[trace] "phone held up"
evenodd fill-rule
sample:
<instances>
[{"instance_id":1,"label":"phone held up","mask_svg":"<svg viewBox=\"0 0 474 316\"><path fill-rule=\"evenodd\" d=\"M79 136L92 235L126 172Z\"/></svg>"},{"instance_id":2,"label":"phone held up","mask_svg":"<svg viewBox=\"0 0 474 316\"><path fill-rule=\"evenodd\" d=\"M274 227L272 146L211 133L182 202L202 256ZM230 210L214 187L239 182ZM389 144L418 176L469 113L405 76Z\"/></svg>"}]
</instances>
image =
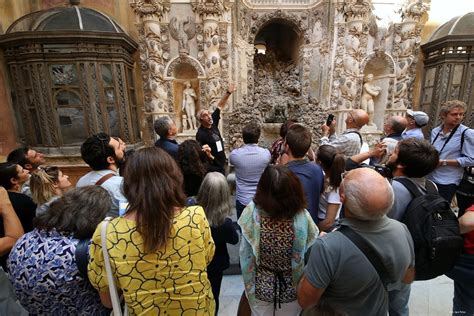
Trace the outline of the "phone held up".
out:
<instances>
[{"instance_id":1,"label":"phone held up","mask_svg":"<svg viewBox=\"0 0 474 316\"><path fill-rule=\"evenodd\" d=\"M329 114L327 119L326 121L326 125L329 126L330 126L335 117L334 116L333 114Z\"/></svg>"}]
</instances>

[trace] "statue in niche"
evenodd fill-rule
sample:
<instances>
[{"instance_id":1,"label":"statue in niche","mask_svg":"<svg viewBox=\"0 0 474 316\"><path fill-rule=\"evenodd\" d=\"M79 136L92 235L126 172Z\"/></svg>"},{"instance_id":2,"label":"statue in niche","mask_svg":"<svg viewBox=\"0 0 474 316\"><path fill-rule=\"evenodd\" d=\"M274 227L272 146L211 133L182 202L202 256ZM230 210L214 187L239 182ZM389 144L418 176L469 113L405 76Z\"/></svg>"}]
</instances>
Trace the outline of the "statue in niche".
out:
<instances>
[{"instance_id":1,"label":"statue in niche","mask_svg":"<svg viewBox=\"0 0 474 316\"><path fill-rule=\"evenodd\" d=\"M361 101L361 109L367 112L369 116L369 121L368 125L374 126L373 120L374 116L374 97L379 95L382 88L378 86L371 84L373 78L373 74L368 74L364 79L363 91Z\"/></svg>"},{"instance_id":2,"label":"statue in niche","mask_svg":"<svg viewBox=\"0 0 474 316\"><path fill-rule=\"evenodd\" d=\"M193 130L197 129L195 114L195 104L196 94L195 90L191 86L190 81L185 81L185 88L182 95L182 111L186 113L187 120L187 124L185 124L186 121L183 114L183 121L182 123L183 127L187 125L188 129Z\"/></svg>"},{"instance_id":3,"label":"statue in niche","mask_svg":"<svg viewBox=\"0 0 474 316\"><path fill-rule=\"evenodd\" d=\"M169 28L171 35L174 39L178 41L178 49L180 54L189 54L189 46L188 41L194 37L196 30L195 24L189 15L186 20L178 22L176 17L171 18L170 23L170 28Z\"/></svg>"}]
</instances>

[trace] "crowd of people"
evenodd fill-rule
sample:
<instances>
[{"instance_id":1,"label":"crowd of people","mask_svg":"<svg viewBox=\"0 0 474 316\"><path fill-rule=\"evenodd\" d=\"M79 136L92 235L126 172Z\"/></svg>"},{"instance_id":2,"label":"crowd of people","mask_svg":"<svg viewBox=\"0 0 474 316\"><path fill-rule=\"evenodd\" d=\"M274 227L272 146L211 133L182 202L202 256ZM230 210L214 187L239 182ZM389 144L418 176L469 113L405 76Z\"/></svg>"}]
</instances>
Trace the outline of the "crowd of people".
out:
<instances>
[{"instance_id":1,"label":"crowd of people","mask_svg":"<svg viewBox=\"0 0 474 316\"><path fill-rule=\"evenodd\" d=\"M0 166L0 264L8 276L16 302L22 310L34 315L106 315L124 308L131 314L216 315L219 309L219 296L224 271L230 264L227 244L240 244L240 265L245 288L239 310L240 315L409 315L410 283L421 278L421 262L430 258L420 257L420 243L407 223L407 216L421 196L428 194L441 197L441 206L450 205L456 194L458 213L451 249L460 251L442 272L454 280L453 313L474 314L474 131L461 123L467 106L461 101L447 101L440 110L441 124L425 139L421 128L428 123L429 117L421 111L407 111L406 116L390 116L385 119L383 138L368 151L362 151L364 140L361 130L369 121L368 113L360 109L350 110L345 120L346 130L337 136L335 120L322 125L319 146L314 148L311 129L294 119L282 124L279 137L270 148L259 147L260 125L250 121L242 129L243 146L231 151L227 162L224 140L219 130L220 115L235 87L231 86L213 111L202 109L195 115L199 126L195 139L177 143L177 126L170 117L162 116L153 123L159 139L154 146L127 151L123 140L103 133L92 135L81 145L81 157L92 169L78 180L75 189L59 167L46 165L44 155L27 146L14 150ZM235 175L235 205L231 201L231 189L226 177L229 163ZM237 224L230 218L234 205L236 210ZM443 244L432 249L445 249Z\"/></svg>"}]
</instances>

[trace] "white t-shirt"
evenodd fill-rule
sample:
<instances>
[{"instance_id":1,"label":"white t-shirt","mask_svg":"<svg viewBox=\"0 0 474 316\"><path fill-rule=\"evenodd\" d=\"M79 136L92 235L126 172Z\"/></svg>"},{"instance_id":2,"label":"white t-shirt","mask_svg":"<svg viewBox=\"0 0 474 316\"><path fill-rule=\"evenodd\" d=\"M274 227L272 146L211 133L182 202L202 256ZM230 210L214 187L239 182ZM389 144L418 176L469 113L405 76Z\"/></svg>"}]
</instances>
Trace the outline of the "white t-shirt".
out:
<instances>
[{"instance_id":1,"label":"white t-shirt","mask_svg":"<svg viewBox=\"0 0 474 316\"><path fill-rule=\"evenodd\" d=\"M319 205L318 219L323 221L326 217L326 213L328 205L329 204L338 204L339 208L336 215L336 219L340 218L339 217L340 212L341 208L341 202L339 194L339 188L334 189L330 188L329 187L326 191L321 194Z\"/></svg>"}]
</instances>

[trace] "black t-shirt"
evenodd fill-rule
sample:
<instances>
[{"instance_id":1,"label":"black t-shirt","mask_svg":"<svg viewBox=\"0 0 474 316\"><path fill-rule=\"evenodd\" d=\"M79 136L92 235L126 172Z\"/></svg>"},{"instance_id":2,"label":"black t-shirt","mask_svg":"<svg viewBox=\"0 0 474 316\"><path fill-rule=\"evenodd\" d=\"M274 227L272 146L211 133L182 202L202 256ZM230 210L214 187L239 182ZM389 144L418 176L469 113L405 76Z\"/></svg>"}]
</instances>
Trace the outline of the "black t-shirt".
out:
<instances>
[{"instance_id":1,"label":"black t-shirt","mask_svg":"<svg viewBox=\"0 0 474 316\"><path fill-rule=\"evenodd\" d=\"M215 245L215 253L213 259L209 265L207 269L208 273L219 273L223 271L228 268L230 263L229 256L226 243L237 244L239 240L239 237L235 227L231 219L230 218L226 218L224 223L217 227L211 227L211 232Z\"/></svg>"},{"instance_id":2,"label":"black t-shirt","mask_svg":"<svg viewBox=\"0 0 474 316\"><path fill-rule=\"evenodd\" d=\"M19 219L23 227L25 233L29 232L33 230L33 219L35 218L36 210L36 205L30 197L24 194L13 192L8 191L9 198L12 204L13 208ZM0 257L0 264L6 272L6 262L9 252L3 256ZM3 219L0 216L0 238L5 236Z\"/></svg>"},{"instance_id":3,"label":"black t-shirt","mask_svg":"<svg viewBox=\"0 0 474 316\"><path fill-rule=\"evenodd\" d=\"M220 110L218 107L212 114L213 123L211 127L207 128L200 126L196 134L196 140L202 145L209 145L211 149L211 152L217 162L216 166L219 166L219 172L224 173L224 168L226 160L224 149L224 144L218 126L220 118ZM221 151L218 151L217 142L221 142Z\"/></svg>"}]
</instances>

